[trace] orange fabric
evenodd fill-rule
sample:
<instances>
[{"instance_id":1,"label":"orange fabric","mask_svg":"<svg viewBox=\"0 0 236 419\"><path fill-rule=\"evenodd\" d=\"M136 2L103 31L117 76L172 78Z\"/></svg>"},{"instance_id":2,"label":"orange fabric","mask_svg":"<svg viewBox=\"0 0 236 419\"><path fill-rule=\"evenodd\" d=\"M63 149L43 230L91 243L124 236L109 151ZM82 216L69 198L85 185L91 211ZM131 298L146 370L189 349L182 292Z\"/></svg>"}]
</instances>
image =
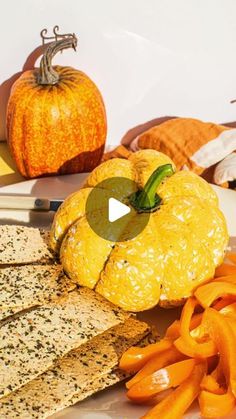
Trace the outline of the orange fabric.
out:
<instances>
[{"instance_id":1,"label":"orange fabric","mask_svg":"<svg viewBox=\"0 0 236 419\"><path fill-rule=\"evenodd\" d=\"M216 138L220 133L229 128L222 125L218 125L213 123L207 123L196 119L186 118L179 118L175 119L171 119L159 125L153 127L139 136L138 145L140 149L151 148L163 152L173 159L178 169L180 169L183 165L187 165L189 169L194 171L199 174L203 172L204 169L197 167L191 160L191 158L196 151L200 149L201 146Z\"/></svg>"}]
</instances>

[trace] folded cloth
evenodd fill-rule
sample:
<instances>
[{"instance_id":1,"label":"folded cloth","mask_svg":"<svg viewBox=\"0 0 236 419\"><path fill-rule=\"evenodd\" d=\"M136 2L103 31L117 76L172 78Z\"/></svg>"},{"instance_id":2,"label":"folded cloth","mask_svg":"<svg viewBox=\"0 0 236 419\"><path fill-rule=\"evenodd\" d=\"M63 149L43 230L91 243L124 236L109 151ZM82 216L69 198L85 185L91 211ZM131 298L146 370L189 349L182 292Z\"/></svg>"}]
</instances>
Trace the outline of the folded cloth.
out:
<instances>
[{"instance_id":1,"label":"folded cloth","mask_svg":"<svg viewBox=\"0 0 236 419\"><path fill-rule=\"evenodd\" d=\"M131 151L150 148L157 150L166 154L174 161L178 169L190 169L201 176L207 169L214 166L212 181L217 184L221 185L236 180L236 174L235 156L236 146L236 129L233 123L222 125L206 122L190 118L183 118L170 117L154 120L156 124L145 131L145 127L149 124L143 124L144 131L138 130L138 135L132 138L131 131L129 133L129 142L126 135L122 140L122 144L128 146ZM136 133L134 128L133 133Z\"/></svg>"},{"instance_id":2,"label":"folded cloth","mask_svg":"<svg viewBox=\"0 0 236 419\"><path fill-rule=\"evenodd\" d=\"M214 173L214 182L217 184L223 184L227 182L232 182L236 180L236 152L234 152L225 157L216 167Z\"/></svg>"}]
</instances>

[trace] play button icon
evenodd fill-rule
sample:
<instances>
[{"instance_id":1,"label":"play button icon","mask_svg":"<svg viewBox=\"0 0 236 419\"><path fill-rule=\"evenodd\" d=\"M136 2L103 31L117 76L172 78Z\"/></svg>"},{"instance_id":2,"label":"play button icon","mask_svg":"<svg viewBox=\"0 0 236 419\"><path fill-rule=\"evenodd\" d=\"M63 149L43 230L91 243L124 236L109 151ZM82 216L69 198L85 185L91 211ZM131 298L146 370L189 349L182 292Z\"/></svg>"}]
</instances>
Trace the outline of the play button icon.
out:
<instances>
[{"instance_id":1,"label":"play button icon","mask_svg":"<svg viewBox=\"0 0 236 419\"><path fill-rule=\"evenodd\" d=\"M87 198L86 207L86 218L92 230L103 239L115 242L130 240L140 234L147 224L149 220L150 214L148 212L140 214L131 204L131 197L138 189L137 183L125 177L111 177L97 184L92 190Z\"/></svg>"},{"instance_id":2,"label":"play button icon","mask_svg":"<svg viewBox=\"0 0 236 419\"><path fill-rule=\"evenodd\" d=\"M131 210L130 207L124 204L118 200L114 198L109 198L108 218L110 222L114 222L126 215L130 213Z\"/></svg>"}]
</instances>

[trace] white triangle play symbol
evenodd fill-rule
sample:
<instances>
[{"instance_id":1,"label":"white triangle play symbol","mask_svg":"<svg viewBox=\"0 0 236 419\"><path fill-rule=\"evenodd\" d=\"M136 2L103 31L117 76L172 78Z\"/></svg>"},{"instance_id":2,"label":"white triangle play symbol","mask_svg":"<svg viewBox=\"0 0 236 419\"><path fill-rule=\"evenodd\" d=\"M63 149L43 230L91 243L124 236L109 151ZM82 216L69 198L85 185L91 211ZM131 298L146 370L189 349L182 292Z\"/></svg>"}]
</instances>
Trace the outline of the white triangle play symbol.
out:
<instances>
[{"instance_id":1,"label":"white triangle play symbol","mask_svg":"<svg viewBox=\"0 0 236 419\"><path fill-rule=\"evenodd\" d=\"M109 198L108 209L108 216L109 222L112 222L116 221L120 218L128 214L131 210L129 207L118 200L114 198Z\"/></svg>"}]
</instances>

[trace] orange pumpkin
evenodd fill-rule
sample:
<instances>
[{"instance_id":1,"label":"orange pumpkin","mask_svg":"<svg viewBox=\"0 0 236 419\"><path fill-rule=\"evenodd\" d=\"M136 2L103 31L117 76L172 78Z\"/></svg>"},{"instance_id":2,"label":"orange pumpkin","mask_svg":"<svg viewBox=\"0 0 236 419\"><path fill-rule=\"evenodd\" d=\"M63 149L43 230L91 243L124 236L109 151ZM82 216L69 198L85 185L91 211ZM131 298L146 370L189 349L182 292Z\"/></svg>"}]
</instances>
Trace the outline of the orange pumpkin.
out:
<instances>
[{"instance_id":1,"label":"orange pumpkin","mask_svg":"<svg viewBox=\"0 0 236 419\"><path fill-rule=\"evenodd\" d=\"M81 71L68 67L56 66L52 67L52 59L56 53L67 48L76 48L77 42L75 34L62 36L54 42L49 44L41 60L40 68L24 72L14 84L10 96L7 112L7 127L8 141L12 155L21 174L27 178L31 178L46 175L85 172L90 171L99 164L103 154L107 130L105 109L102 97L98 89L91 79Z\"/></svg>"}]
</instances>

